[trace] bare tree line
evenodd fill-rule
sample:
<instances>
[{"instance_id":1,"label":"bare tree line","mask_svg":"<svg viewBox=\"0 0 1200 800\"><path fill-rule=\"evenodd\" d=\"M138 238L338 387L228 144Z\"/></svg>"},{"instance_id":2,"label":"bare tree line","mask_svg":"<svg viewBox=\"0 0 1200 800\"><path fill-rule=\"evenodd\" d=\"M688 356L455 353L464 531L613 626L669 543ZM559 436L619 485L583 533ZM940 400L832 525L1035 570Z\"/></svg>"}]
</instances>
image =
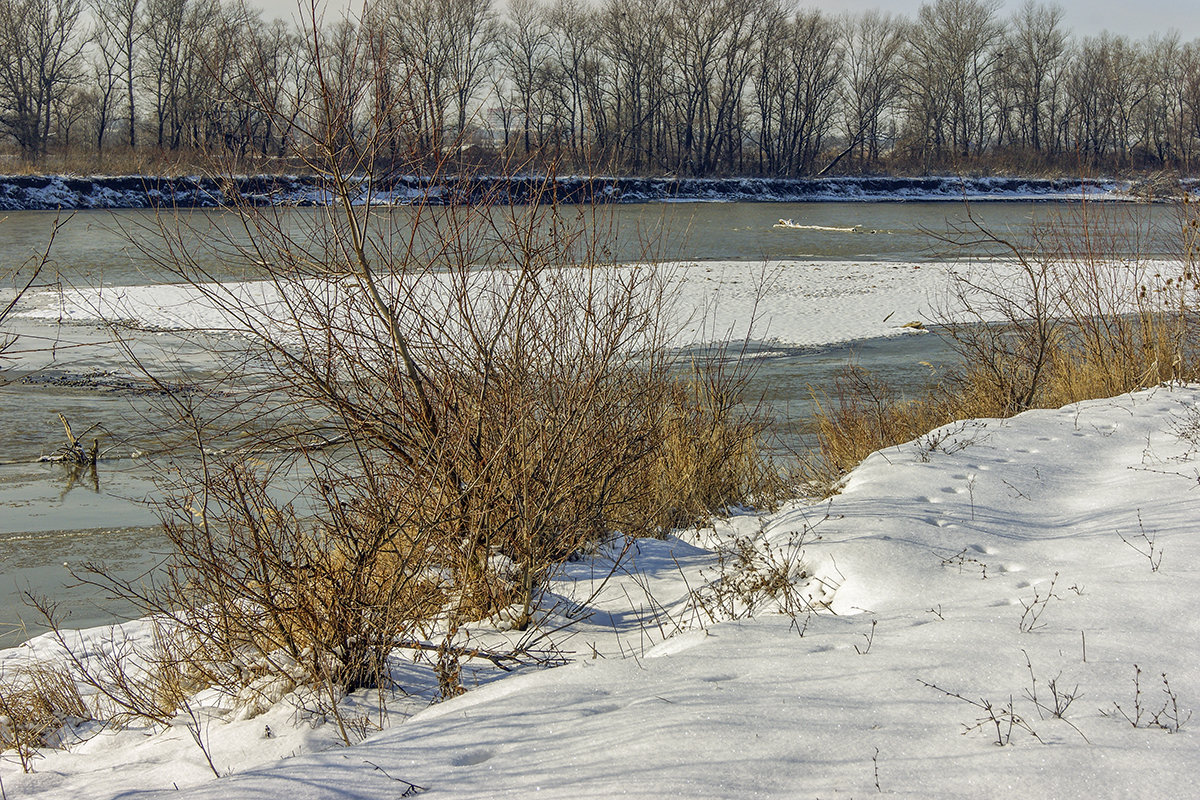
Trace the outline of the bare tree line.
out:
<instances>
[{"instance_id":1,"label":"bare tree line","mask_svg":"<svg viewBox=\"0 0 1200 800\"><path fill-rule=\"evenodd\" d=\"M300 9L301 22L267 21L235 0L0 0L0 134L30 162L64 149L227 157L261 169L266 158L287 163L308 148L316 73L321 70L347 98L348 125L325 122L356 137L382 132L396 152L473 158L514 157L571 169L646 174L803 176L831 172L978 170L1072 171L1169 168L1192 172L1200 159L1200 40L1185 43L1176 32L1137 40L1111 33L1077 39L1065 28L1062 8L1029 1L1006 16L999 0L929 0L912 19L876 11L838 16L776 0L511 0L502 6L494 0L377 0L352 17L323 18L319 8ZM285 113L261 114L264 104Z\"/></svg>"}]
</instances>

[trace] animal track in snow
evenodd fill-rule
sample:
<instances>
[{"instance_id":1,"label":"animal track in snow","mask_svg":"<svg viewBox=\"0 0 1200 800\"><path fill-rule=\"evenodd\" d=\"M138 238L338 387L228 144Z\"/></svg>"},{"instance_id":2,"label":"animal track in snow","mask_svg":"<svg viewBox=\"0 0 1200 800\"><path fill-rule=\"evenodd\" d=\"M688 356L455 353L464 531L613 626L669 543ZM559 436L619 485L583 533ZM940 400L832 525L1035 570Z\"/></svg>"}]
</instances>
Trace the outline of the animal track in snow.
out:
<instances>
[{"instance_id":1,"label":"animal track in snow","mask_svg":"<svg viewBox=\"0 0 1200 800\"><path fill-rule=\"evenodd\" d=\"M716 674L718 675L707 676L699 679L704 682L717 683L732 680L737 677L736 675L730 674Z\"/></svg>"},{"instance_id":2,"label":"animal track in snow","mask_svg":"<svg viewBox=\"0 0 1200 800\"><path fill-rule=\"evenodd\" d=\"M616 704L602 704L581 710L581 714L586 717L596 716L613 712L620 710L620 706Z\"/></svg>"},{"instance_id":3,"label":"animal track in snow","mask_svg":"<svg viewBox=\"0 0 1200 800\"><path fill-rule=\"evenodd\" d=\"M492 758L494 754L492 751L485 749L478 749L465 752L452 758L450 764L456 767L473 766L484 763Z\"/></svg>"}]
</instances>

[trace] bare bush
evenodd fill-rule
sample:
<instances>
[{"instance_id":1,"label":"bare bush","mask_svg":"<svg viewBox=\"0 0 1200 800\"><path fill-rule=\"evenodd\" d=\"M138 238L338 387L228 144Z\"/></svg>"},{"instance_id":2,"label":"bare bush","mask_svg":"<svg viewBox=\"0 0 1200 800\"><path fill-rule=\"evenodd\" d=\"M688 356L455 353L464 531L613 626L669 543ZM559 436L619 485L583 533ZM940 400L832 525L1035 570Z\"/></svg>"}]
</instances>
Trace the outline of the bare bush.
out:
<instances>
[{"instance_id":1,"label":"bare bush","mask_svg":"<svg viewBox=\"0 0 1200 800\"><path fill-rule=\"evenodd\" d=\"M1044 627L1046 623L1039 621L1051 601L1064 599L1053 592L1060 573L1056 572L1050 582L1044 594L1034 586L1033 597L1029 600L1020 599L1023 610L1019 623L1019 630L1024 633L1029 633Z\"/></svg>"},{"instance_id":2,"label":"bare bush","mask_svg":"<svg viewBox=\"0 0 1200 800\"><path fill-rule=\"evenodd\" d=\"M1026 719L1015 710L1014 702L1011 696L1007 702L994 702L985 698L973 699L961 693L945 689L935 684L918 679L919 683L946 696L963 702L975 708L980 715L971 723L963 723L963 735L978 732L990 733L995 744L1002 747L1012 744L1013 733L1023 731L1038 742L1045 743Z\"/></svg>"},{"instance_id":3,"label":"bare bush","mask_svg":"<svg viewBox=\"0 0 1200 800\"><path fill-rule=\"evenodd\" d=\"M531 626L542 585L555 566L606 536L651 534L747 499L770 483L753 444L761 428L740 410L741 366L686 362L670 348L669 277L655 265L616 266L607 261L603 220L592 207L566 211L555 202L553 179L520 205L502 197L461 197L435 207L420 198L397 208L382 191L387 177L427 160L402 153L388 131L402 124L403 105L378 106L375 40L364 36L332 64L315 55L316 102L302 114L288 117L314 145L305 166L322 179L329 206L312 213L257 207L233 194L240 231L188 231L184 220L164 214L153 230L132 232L131 239L194 294L193 306L212 320L207 335L227 344L214 386L164 394L167 414L192 442L164 457L162 518L171 549L158 575L128 582L90 564L79 575L160 619L185 683L221 687L250 715L300 685L316 691L349 743L357 725L336 712L342 694L362 688L390 689L389 655L399 646L434 654L443 696L458 692L460 661L490 655L462 646L463 624L503 614L517 629ZM223 284L207 272L195 240L244 270L251 283ZM263 114L284 114L263 96ZM310 46L319 50L323 41L314 25ZM147 375L166 386L151 364Z\"/></svg>"},{"instance_id":4,"label":"bare bush","mask_svg":"<svg viewBox=\"0 0 1200 800\"><path fill-rule=\"evenodd\" d=\"M800 614L807 615L827 607L837 589L837 584L813 575L805 557L805 547L821 538L815 531L823 519L778 536L768 536L766 529L761 527L753 533L733 537L716 548L717 560L715 568L700 573L706 583L690 591L690 601L694 610L711 622L747 618L766 611L788 615L795 623Z\"/></svg>"},{"instance_id":5,"label":"bare bush","mask_svg":"<svg viewBox=\"0 0 1200 800\"><path fill-rule=\"evenodd\" d=\"M1163 550L1157 543L1155 532L1147 533L1141 519L1140 509L1138 509L1138 517L1139 533L1127 535L1117 531L1118 537L1129 547L1147 559L1151 572L1158 572L1162 562Z\"/></svg>"},{"instance_id":6,"label":"bare bush","mask_svg":"<svg viewBox=\"0 0 1200 800\"><path fill-rule=\"evenodd\" d=\"M972 217L953 239L958 244L987 244L1002 261L997 265L957 273L945 311L949 341L962 357L963 366L956 379L960 394L993 397L1001 417L1034 407L1053 407L1096 397L1110 396L1196 374L1199 330L1196 316L1198 284L1195 239L1197 210L1188 199L1179 204L1178 254L1170 261L1149 261L1141 255L1141 245L1149 234L1145 224L1126 208L1100 207L1085 202L1033 224L1026 241L1014 241L987 230Z\"/></svg>"},{"instance_id":7,"label":"bare bush","mask_svg":"<svg viewBox=\"0 0 1200 800\"><path fill-rule=\"evenodd\" d=\"M1142 669L1135 663L1135 675L1133 680L1135 688L1132 706L1123 707L1115 701L1111 710L1100 709L1103 715L1111 717L1119 716L1135 728L1158 728L1173 733L1178 733L1191 719L1192 711L1180 708L1178 696L1172 688L1165 672L1160 675L1162 684L1161 688L1162 696L1158 710L1152 710L1156 703L1148 702L1144 695L1140 679Z\"/></svg>"},{"instance_id":8,"label":"bare bush","mask_svg":"<svg viewBox=\"0 0 1200 800\"><path fill-rule=\"evenodd\" d=\"M1021 651L1025 654L1026 665L1030 678L1030 686L1024 692L1026 698L1033 702L1041 719L1045 719L1045 713L1053 718L1061 720L1077 732L1085 742L1091 744L1082 730L1067 718L1068 711L1075 700L1083 696L1077 683L1073 688L1067 689L1061 680L1062 676L1061 671L1048 681L1047 686L1050 696L1047 700L1044 693L1039 699L1038 682L1032 661L1027 652Z\"/></svg>"}]
</instances>

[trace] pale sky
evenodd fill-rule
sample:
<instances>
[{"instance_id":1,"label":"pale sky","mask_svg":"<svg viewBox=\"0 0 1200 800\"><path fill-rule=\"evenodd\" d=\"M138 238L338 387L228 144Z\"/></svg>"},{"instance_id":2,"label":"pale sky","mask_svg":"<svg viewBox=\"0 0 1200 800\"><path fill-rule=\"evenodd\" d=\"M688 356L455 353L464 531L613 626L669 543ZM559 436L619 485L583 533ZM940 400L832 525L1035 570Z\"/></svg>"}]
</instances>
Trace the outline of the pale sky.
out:
<instances>
[{"instance_id":1,"label":"pale sky","mask_svg":"<svg viewBox=\"0 0 1200 800\"><path fill-rule=\"evenodd\" d=\"M1178 30L1183 41L1200 38L1200 4L1195 0L1059 0L1065 11L1065 24L1076 37L1095 35L1105 30L1141 39L1155 32L1165 33L1171 28ZM799 0L802 7L817 8L834 13L847 10L856 12L874 8L913 16L923 0L891 0L887 3L876 0ZM296 15L297 0L249 0L264 9L268 15L289 18ZM351 3L360 4L362 0L325 0L328 10L339 12ZM1004 15L1011 14L1023 0L1008 0L1000 12Z\"/></svg>"}]
</instances>

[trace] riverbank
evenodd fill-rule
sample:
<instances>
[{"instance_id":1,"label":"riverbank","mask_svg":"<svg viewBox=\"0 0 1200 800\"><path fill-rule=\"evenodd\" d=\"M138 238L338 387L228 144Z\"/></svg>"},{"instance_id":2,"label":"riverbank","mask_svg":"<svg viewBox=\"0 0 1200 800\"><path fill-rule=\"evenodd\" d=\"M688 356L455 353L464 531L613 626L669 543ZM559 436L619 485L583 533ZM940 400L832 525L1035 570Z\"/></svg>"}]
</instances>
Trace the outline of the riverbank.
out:
<instances>
[{"instance_id":1,"label":"riverbank","mask_svg":"<svg viewBox=\"0 0 1200 800\"><path fill-rule=\"evenodd\" d=\"M344 700L347 715L362 714L362 742L336 747L331 724L319 725L298 689L252 720L238 714L233 700L208 692L193 698L192 717L162 730L134 725L120 732L84 722L63 728L67 749L47 751L27 776L12 762L0 766L9 797L259 797L326 798L400 796L413 785L435 797L665 797L806 797L886 793L898 797L1073 797L1186 796L1195 780L1200 747L1192 734L1200 677L1190 646L1200 631L1193 609L1200 596L1200 541L1192 534L1200 500L1194 493L1200 386L1158 389L1000 420L962 421L872 456L849 475L841 494L819 505L796 501L772 515L734 515L710 528L637 543L610 579L614 550L565 566L549 587L544 630L565 624L561 668L518 667L513 675L476 660L463 674L480 688L433 706L434 684L410 656L398 657L385 728L377 731L378 698L360 692ZM721 588L737 585L735 552L744 540L766 545L794 582L747 619L743 599ZM85 632L80 640L95 657L149 633L138 625ZM519 635L481 622L470 633L483 648ZM54 646L41 639L0 654L5 667ZM188 726L196 726L222 779L214 780Z\"/></svg>"},{"instance_id":2,"label":"riverbank","mask_svg":"<svg viewBox=\"0 0 1200 800\"><path fill-rule=\"evenodd\" d=\"M927 177L842 177L803 179L725 178L697 179L568 176L550 180L533 176L459 178L450 176L434 179L410 175L373 180L372 202L387 204L523 203L548 197L560 203L731 202L838 202L999 201L1004 202L1101 200L1136 201L1174 196L1195 189L1196 179L1160 184L1147 180L931 176ZM307 176L236 176L232 178L128 176L0 176L0 210L67 210L168 207L209 208L236 204L292 206L325 205L328 197L319 177Z\"/></svg>"}]
</instances>

